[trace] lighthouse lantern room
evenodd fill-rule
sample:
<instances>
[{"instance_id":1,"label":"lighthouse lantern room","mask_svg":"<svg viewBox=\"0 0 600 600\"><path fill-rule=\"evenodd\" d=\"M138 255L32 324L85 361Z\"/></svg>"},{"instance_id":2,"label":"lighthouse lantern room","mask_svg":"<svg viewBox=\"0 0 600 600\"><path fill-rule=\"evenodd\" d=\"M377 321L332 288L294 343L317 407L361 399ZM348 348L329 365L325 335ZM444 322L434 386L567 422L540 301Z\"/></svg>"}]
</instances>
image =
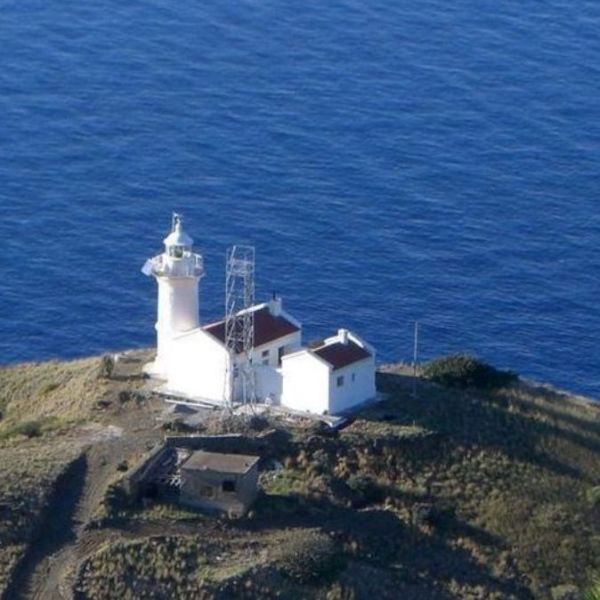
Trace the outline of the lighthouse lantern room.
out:
<instances>
[{"instance_id":1,"label":"lighthouse lantern room","mask_svg":"<svg viewBox=\"0 0 600 600\"><path fill-rule=\"evenodd\" d=\"M167 372L167 361L170 354L169 348L174 337L199 327L199 281L204 275L203 259L201 255L193 252L193 240L183 229L183 220L180 214L173 213L171 232L164 240L165 252L146 261L142 269L143 273L156 278L158 286L158 306L156 327L157 335L157 352L155 361L146 367L146 372L157 377Z\"/></svg>"}]
</instances>

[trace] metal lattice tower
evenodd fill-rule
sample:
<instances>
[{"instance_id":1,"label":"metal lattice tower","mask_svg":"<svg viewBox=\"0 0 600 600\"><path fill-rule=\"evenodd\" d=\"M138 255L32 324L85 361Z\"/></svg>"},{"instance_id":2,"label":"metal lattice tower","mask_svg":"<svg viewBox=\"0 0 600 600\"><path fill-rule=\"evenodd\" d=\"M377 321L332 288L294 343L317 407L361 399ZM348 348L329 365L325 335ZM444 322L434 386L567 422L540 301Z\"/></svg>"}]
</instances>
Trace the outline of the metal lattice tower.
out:
<instances>
[{"instance_id":1,"label":"metal lattice tower","mask_svg":"<svg viewBox=\"0 0 600 600\"><path fill-rule=\"evenodd\" d=\"M237 389L241 386L241 398L244 403L253 402L255 398L255 378L251 357L252 349L254 345L254 311L249 309L254 305L255 289L255 249L251 246L234 245L227 250L226 261L225 335L225 342L229 357L225 395L225 401L231 406L235 398Z\"/></svg>"}]
</instances>

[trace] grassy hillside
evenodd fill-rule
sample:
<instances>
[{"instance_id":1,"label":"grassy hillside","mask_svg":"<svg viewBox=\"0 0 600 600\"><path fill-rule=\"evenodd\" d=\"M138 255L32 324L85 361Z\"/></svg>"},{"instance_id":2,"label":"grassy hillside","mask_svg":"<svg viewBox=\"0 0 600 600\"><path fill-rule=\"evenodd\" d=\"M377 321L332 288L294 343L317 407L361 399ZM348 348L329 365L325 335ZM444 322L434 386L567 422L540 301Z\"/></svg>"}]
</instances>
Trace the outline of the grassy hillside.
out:
<instances>
[{"instance_id":1,"label":"grassy hillside","mask_svg":"<svg viewBox=\"0 0 600 600\"><path fill-rule=\"evenodd\" d=\"M78 573L73 581L79 598L276 598L358 599L362 598L493 599L558 598L572 589L586 590L600 568L600 409L584 400L512 379L509 387L493 390L451 388L420 380L417 398L412 396L410 380L401 366L387 366L378 373L378 387L386 399L364 410L338 435L328 435L308 422L291 422L272 416L271 424L287 432L289 440L272 449L276 460L267 462L261 473L262 495L254 510L244 519L217 518L156 505L126 510L119 518L79 532L71 557L63 568ZM123 392L137 390L143 383L134 376L98 381L91 361L39 364L40 378L30 379L32 372L9 369L0 372L11 384L2 427L13 428L33 416L38 420L53 416L72 419L66 429L50 429L31 439L12 433L0 443L0 449L21 457L8 460L2 492L12 508L31 494L25 485L21 493L10 481L55 481L62 469L37 466L33 458L43 443L48 449L73 448L87 427L120 426L123 438L109 448L104 441L96 463L104 466L101 479L90 460L86 478L101 491L118 475L117 465L132 460L149 435L158 436L154 419L161 403L122 404ZM12 566L27 546L28 531L8 525L4 531L15 535ZM42 496L31 513L39 515L46 496ZM84 437L95 448L94 436ZM71 464L66 456L56 464Z\"/></svg>"},{"instance_id":2,"label":"grassy hillside","mask_svg":"<svg viewBox=\"0 0 600 600\"><path fill-rule=\"evenodd\" d=\"M120 429L109 424L115 422L140 419L118 400L123 391L130 393L140 385L139 379L127 375L110 381L99 376L101 358L95 357L66 362L29 363L0 368L0 598L14 598L15 578L28 575L22 572L30 563L35 564L44 557L38 555L38 548L50 551L58 547L72 535L68 501L76 502L82 493L87 466L86 454L90 448L108 443ZM111 459L110 449L105 449L99 460L106 463ZM117 453L117 459L122 461L122 453Z\"/></svg>"}]
</instances>

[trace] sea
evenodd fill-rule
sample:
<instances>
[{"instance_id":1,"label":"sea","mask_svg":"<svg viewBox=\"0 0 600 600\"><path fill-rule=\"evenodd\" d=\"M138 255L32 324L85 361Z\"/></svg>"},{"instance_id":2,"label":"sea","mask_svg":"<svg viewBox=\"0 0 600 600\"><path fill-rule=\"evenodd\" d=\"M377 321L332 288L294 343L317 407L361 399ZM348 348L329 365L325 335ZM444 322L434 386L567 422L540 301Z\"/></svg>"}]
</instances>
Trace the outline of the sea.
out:
<instances>
[{"instance_id":1,"label":"sea","mask_svg":"<svg viewBox=\"0 0 600 600\"><path fill-rule=\"evenodd\" d=\"M204 257L207 274L201 285L201 315L204 322L220 318L224 311L225 252L231 244L255 245L257 300L279 292L288 311L302 321L307 341L346 326L376 346L379 362L412 361L415 322L419 323L418 361L453 352L470 352L499 367L598 399L600 394L600 7L598 0L453 0L332 0L325 2L267 0L79 1L3 0L0 15L0 363L75 357L154 344L156 282L139 272L146 259L160 252L174 210L183 214L186 228Z\"/></svg>"}]
</instances>

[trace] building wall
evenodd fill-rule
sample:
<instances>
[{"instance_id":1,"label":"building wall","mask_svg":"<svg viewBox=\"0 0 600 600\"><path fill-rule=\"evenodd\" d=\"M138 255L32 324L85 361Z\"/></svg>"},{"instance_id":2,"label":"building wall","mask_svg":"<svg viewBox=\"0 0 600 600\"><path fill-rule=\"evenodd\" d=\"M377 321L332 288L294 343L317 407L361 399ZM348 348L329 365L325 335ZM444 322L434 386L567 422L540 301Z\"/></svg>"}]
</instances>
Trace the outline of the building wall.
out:
<instances>
[{"instance_id":1,"label":"building wall","mask_svg":"<svg viewBox=\"0 0 600 600\"><path fill-rule=\"evenodd\" d=\"M180 496L180 503L197 508L213 510L220 510L238 515L243 515L255 500L258 492L258 468L255 464L246 474L242 475L195 470L182 468L181 472L182 482ZM223 491L223 481L235 481L235 492L230 492ZM206 493L210 489L210 494Z\"/></svg>"},{"instance_id":2,"label":"building wall","mask_svg":"<svg viewBox=\"0 0 600 600\"><path fill-rule=\"evenodd\" d=\"M170 355L168 365L168 387L185 395L219 402L224 400L226 371L229 358L223 346L212 336L201 329L197 329L193 332L175 338L170 347Z\"/></svg>"},{"instance_id":3,"label":"building wall","mask_svg":"<svg viewBox=\"0 0 600 600\"><path fill-rule=\"evenodd\" d=\"M257 366L255 371L256 379L256 393L258 398L264 400L270 400L273 404L277 404L280 402L282 391L283 381L280 369L269 366Z\"/></svg>"},{"instance_id":4,"label":"building wall","mask_svg":"<svg viewBox=\"0 0 600 600\"><path fill-rule=\"evenodd\" d=\"M255 370L256 392L258 398L263 399L272 398L274 402L279 402L282 394L282 376L279 367L279 353L281 348L286 353L293 351L301 347L301 332L299 331L269 343L253 348L251 354L251 359L256 368ZM241 399L241 389L236 388L236 399Z\"/></svg>"},{"instance_id":5,"label":"building wall","mask_svg":"<svg viewBox=\"0 0 600 600\"><path fill-rule=\"evenodd\" d=\"M168 377L168 366L172 351L173 338L182 332L191 331L199 326L199 308L198 279L193 277L185 278L179 278L157 277L158 290L157 319L155 327L157 332L157 354L154 362L147 370L155 376Z\"/></svg>"},{"instance_id":6,"label":"building wall","mask_svg":"<svg viewBox=\"0 0 600 600\"><path fill-rule=\"evenodd\" d=\"M281 404L293 410L306 411L317 414L337 414L356 406L376 396L375 379L375 358L372 357L337 370L333 370L325 363L308 352L299 352L284 359L282 368L283 388ZM343 378L343 385L338 385L338 378Z\"/></svg>"},{"instance_id":7,"label":"building wall","mask_svg":"<svg viewBox=\"0 0 600 600\"><path fill-rule=\"evenodd\" d=\"M266 344L253 348L251 356L254 365L267 365L276 368L280 366L279 359L279 349L283 347L285 354L301 348L301 332L298 331Z\"/></svg>"},{"instance_id":8,"label":"building wall","mask_svg":"<svg viewBox=\"0 0 600 600\"><path fill-rule=\"evenodd\" d=\"M376 396L375 380L375 358L371 357L343 368L336 370L332 370L329 376L330 400L329 412L332 414L337 414L360 404ZM343 378L343 385L338 385L338 378Z\"/></svg>"},{"instance_id":9,"label":"building wall","mask_svg":"<svg viewBox=\"0 0 600 600\"><path fill-rule=\"evenodd\" d=\"M193 277L181 278L157 277L158 287L158 309L157 328L172 332L182 332L191 330L199 326L199 309L198 278Z\"/></svg>"},{"instance_id":10,"label":"building wall","mask_svg":"<svg viewBox=\"0 0 600 600\"><path fill-rule=\"evenodd\" d=\"M330 379L329 375L330 369L326 363L313 355L308 351L301 351L283 358L281 371L283 380L281 404L293 410L305 411L317 414L322 414L329 409L329 393Z\"/></svg>"}]
</instances>

